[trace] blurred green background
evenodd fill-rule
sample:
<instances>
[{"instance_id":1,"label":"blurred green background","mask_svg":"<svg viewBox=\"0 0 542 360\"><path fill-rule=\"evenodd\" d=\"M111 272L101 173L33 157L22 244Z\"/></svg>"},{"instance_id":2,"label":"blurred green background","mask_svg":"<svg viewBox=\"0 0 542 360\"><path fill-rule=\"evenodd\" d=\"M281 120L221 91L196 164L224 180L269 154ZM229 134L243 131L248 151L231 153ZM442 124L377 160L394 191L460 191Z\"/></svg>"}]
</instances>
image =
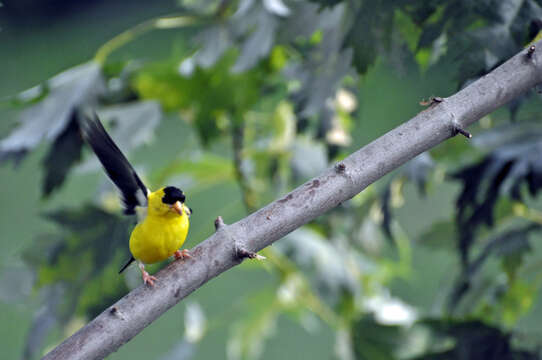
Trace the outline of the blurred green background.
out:
<instances>
[{"instance_id":1,"label":"blurred green background","mask_svg":"<svg viewBox=\"0 0 542 360\"><path fill-rule=\"evenodd\" d=\"M423 110L420 101L435 96L449 96L478 73L465 65L466 60L452 53L430 62L443 35L456 36L502 23L500 6L489 1L486 8L473 9L448 2L404 5L393 1L344 5L339 1L291 2L283 1L245 2L220 2L162 1L34 1L4 2L0 10L1 116L0 137L7 138L27 105L11 97L95 56L98 49L120 33L148 19L173 14L207 17L218 12L223 27L238 25L244 33L233 39L220 38L209 24L148 31L110 53L102 65L109 91L97 100L106 115L108 106L153 99L162 105L157 127L150 125L149 138L132 146L128 157L153 188L168 183L182 187L194 212L186 248L191 248L214 232L213 220L220 214L228 224L236 221ZM538 266L542 258L539 233L529 231L509 248L496 244L496 253L483 259L483 271L464 265L456 244L457 200L462 190L461 182L449 176L481 160L492 151L490 135L514 132L498 128L509 124L513 113L518 134L531 122L538 132L539 98L527 97L516 108L498 110L471 130L483 140L472 145L463 138L453 138L416 162L388 176L353 199L266 250L269 261L243 263L200 288L108 358L112 359L303 358L326 359L433 359L518 358L521 348L529 358L538 358L541 308ZM0 168L2 194L0 224L0 345L5 359L38 358L140 282L136 269L121 277L115 273L128 254L128 232L113 234L114 251L93 277L77 268L78 260L63 263L58 259L82 243L81 268L103 251L87 233L97 213L85 204L93 204L112 214L113 223L124 224L114 194L100 168L89 162L90 152L84 151L84 165L76 168L51 194L43 195L44 162L52 143L46 140L30 150L21 162L5 160ZM472 236L472 256L483 253L492 236L507 232L509 217L540 224L535 195L520 203L500 190L495 223ZM287 39L263 14L271 19L305 26L303 16L319 18L318 27L305 39ZM522 48L526 40L515 38L505 51L495 52L490 43L484 50L489 60L479 71L486 71ZM278 32L266 51L242 43L259 29ZM429 44L424 44L424 33L455 5L465 13L450 13L451 25L441 28ZM334 62L319 64L316 50L350 59L345 70L332 74ZM47 215L65 209L90 219L88 224L72 227L67 219L53 220ZM258 60L229 76L233 62L251 52L263 51ZM348 14L347 6L353 6L348 29L343 29L344 45L331 34ZM463 278L470 282L464 298L457 308L449 305ZM188 58L200 69L183 80L176 71ZM245 132L240 164L235 161L235 130ZM476 353L480 343L503 344L504 350ZM194 49L232 46L224 55ZM65 244L52 254L48 244L59 239ZM474 23L465 30L457 28L463 16ZM313 82L292 81L305 70ZM390 30L389 39L378 37L379 25ZM243 4L253 9L235 20ZM312 100L320 103L318 111L307 111ZM324 94L319 102L302 92ZM518 15L508 25L528 21ZM122 82L122 91L114 92L115 81ZM351 44L355 55L343 56ZM206 65L204 55L218 58ZM55 284L63 284L64 290L55 293ZM382 23L362 17L369 13ZM395 25L386 22L389 12ZM499 147L510 144L497 139Z\"/></svg>"}]
</instances>

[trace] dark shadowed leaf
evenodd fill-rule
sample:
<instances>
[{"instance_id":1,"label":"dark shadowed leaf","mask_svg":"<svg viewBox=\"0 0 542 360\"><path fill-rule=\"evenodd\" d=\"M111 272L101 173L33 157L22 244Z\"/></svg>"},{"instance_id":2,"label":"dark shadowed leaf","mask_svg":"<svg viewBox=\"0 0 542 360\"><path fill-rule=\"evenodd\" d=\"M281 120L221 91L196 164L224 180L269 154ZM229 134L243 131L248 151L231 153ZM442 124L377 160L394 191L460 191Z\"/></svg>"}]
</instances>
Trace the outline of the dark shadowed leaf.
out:
<instances>
[{"instance_id":1,"label":"dark shadowed leaf","mask_svg":"<svg viewBox=\"0 0 542 360\"><path fill-rule=\"evenodd\" d=\"M481 359L494 360L532 360L539 359L538 351L534 350L522 350L514 347L511 334L505 333L501 330L478 321L464 321L444 320L437 319L419 322L431 329L435 337L432 343L444 349L430 351L428 354L414 358L417 360L475 360ZM438 340L439 337L446 337L454 341L451 346L443 346L443 342Z\"/></svg>"},{"instance_id":2,"label":"dark shadowed leaf","mask_svg":"<svg viewBox=\"0 0 542 360\"><path fill-rule=\"evenodd\" d=\"M526 185L531 196L535 197L542 186L542 160L539 155L542 150L542 142L538 139L533 141L510 143L496 149L479 162L473 165L464 168L453 174L452 178L462 182L463 188L457 200L457 221L459 232L459 245L463 261L467 262L469 250L476 232L482 225L492 226L494 221L494 210L500 195L506 195L515 201L521 201L523 197L522 192L522 186Z\"/></svg>"},{"instance_id":3,"label":"dark shadowed leaf","mask_svg":"<svg viewBox=\"0 0 542 360\"><path fill-rule=\"evenodd\" d=\"M310 0L310 1L321 5L322 6L327 6L331 7L336 5L342 2L342 0Z\"/></svg>"},{"instance_id":4,"label":"dark shadowed leaf","mask_svg":"<svg viewBox=\"0 0 542 360\"><path fill-rule=\"evenodd\" d=\"M448 300L449 309L453 311L468 292L473 290L473 284L482 271L484 266L492 256L501 258L504 270L508 274L509 279L513 279L517 271L522 264L524 256L532 250L527 237L534 231L540 231L541 225L534 223L528 224L508 229L491 237L485 241L485 246L478 252L477 256L464 267L463 272L456 282Z\"/></svg>"},{"instance_id":5,"label":"dark shadowed leaf","mask_svg":"<svg viewBox=\"0 0 542 360\"><path fill-rule=\"evenodd\" d=\"M80 160L83 141L80 135L78 123L75 119L74 113L68 125L64 130L55 140L49 150L43 162L43 166L45 171L45 177L43 181L43 185L42 194L46 197L63 184L71 167Z\"/></svg>"},{"instance_id":6,"label":"dark shadowed leaf","mask_svg":"<svg viewBox=\"0 0 542 360\"><path fill-rule=\"evenodd\" d=\"M76 209L62 209L48 213L46 217L58 224L61 232L53 235L39 237L36 243L26 251L24 257L26 262L35 272L36 284L41 290L44 299L44 306L36 312L33 325L28 335L26 346L28 354L42 350L44 340L54 326L65 326L75 314L87 316L91 318L98 314L127 291L122 276L117 274L122 261L128 257L128 231L132 226L132 221L104 211L92 205L86 205ZM118 263L112 260L118 258Z\"/></svg>"},{"instance_id":7,"label":"dark shadowed leaf","mask_svg":"<svg viewBox=\"0 0 542 360\"><path fill-rule=\"evenodd\" d=\"M355 322L352 331L352 341L355 355L357 360L394 360L399 347L404 344L405 338L402 328L398 326L378 324L372 316L367 315Z\"/></svg>"},{"instance_id":8,"label":"dark shadowed leaf","mask_svg":"<svg viewBox=\"0 0 542 360\"><path fill-rule=\"evenodd\" d=\"M71 264L79 271L81 276L91 276L84 272L91 269L99 269L92 276L99 275L101 270L120 252L128 256L128 247L129 231L135 222L132 218L109 213L93 205L86 205L79 208L62 209L50 212L44 216L58 224L65 234L64 244L58 248L53 257L42 259L42 264L46 266L52 265L53 272L47 274L53 277L40 280L47 282L56 277L56 272L60 276L68 275L70 279L77 274L72 271L67 274L63 274L60 264L65 265ZM77 258L89 260L91 262L85 265L85 261L81 261L79 267Z\"/></svg>"},{"instance_id":9,"label":"dark shadowed leaf","mask_svg":"<svg viewBox=\"0 0 542 360\"><path fill-rule=\"evenodd\" d=\"M360 6L356 13L352 14L353 20L353 25L348 32L345 38L345 46L353 48L353 64L361 74L366 73L370 66L374 64L379 54L385 49L389 48L391 41L391 37L393 26L393 11L389 11L388 4L380 1L369 1Z\"/></svg>"}]
</instances>

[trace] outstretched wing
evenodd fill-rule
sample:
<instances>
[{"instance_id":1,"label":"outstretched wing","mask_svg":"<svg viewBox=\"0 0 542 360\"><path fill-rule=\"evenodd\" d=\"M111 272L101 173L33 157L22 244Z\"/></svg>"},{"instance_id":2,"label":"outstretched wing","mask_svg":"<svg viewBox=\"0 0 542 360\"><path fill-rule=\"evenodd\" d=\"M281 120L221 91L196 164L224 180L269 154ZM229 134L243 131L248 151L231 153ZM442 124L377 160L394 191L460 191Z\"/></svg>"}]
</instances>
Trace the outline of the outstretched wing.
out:
<instances>
[{"instance_id":1,"label":"outstretched wing","mask_svg":"<svg viewBox=\"0 0 542 360\"><path fill-rule=\"evenodd\" d=\"M97 113L81 112L78 117L81 131L83 138L92 148L103 166L107 174L121 192L124 205L124 214L135 214L135 206L147 206L147 194L148 190L124 155L113 141L104 128L96 114Z\"/></svg>"}]
</instances>

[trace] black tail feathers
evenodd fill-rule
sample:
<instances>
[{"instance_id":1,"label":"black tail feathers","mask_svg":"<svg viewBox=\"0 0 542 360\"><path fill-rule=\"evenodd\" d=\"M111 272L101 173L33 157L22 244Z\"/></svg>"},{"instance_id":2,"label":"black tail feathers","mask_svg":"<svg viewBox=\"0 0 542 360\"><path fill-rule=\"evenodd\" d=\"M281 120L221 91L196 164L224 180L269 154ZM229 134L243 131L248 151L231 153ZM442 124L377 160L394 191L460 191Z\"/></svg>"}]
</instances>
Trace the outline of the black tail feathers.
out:
<instances>
[{"instance_id":1,"label":"black tail feathers","mask_svg":"<svg viewBox=\"0 0 542 360\"><path fill-rule=\"evenodd\" d=\"M135 258L132 256L131 256L127 263L119 270L119 274L121 274L134 260L135 262Z\"/></svg>"}]
</instances>

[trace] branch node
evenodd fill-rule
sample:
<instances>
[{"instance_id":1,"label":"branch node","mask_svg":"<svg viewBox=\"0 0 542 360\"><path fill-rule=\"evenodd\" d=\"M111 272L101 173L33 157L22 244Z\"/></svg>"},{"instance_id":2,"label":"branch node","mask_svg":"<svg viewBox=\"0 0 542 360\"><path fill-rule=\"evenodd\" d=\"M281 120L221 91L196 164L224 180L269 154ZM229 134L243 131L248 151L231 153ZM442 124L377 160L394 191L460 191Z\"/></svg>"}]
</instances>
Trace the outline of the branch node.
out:
<instances>
[{"instance_id":1,"label":"branch node","mask_svg":"<svg viewBox=\"0 0 542 360\"><path fill-rule=\"evenodd\" d=\"M221 228L226 225L224 222L222 217L220 216L219 216L214 220L215 230L217 231Z\"/></svg>"},{"instance_id":2,"label":"branch node","mask_svg":"<svg viewBox=\"0 0 542 360\"><path fill-rule=\"evenodd\" d=\"M536 49L535 45L531 45L528 49L526 54L527 58L531 59Z\"/></svg>"},{"instance_id":3,"label":"branch node","mask_svg":"<svg viewBox=\"0 0 542 360\"><path fill-rule=\"evenodd\" d=\"M437 97L431 96L428 101L425 101L425 99L421 99L423 100L419 102L420 105L425 106L429 106L437 104L442 102L445 100L441 97Z\"/></svg>"},{"instance_id":4,"label":"branch node","mask_svg":"<svg viewBox=\"0 0 542 360\"><path fill-rule=\"evenodd\" d=\"M247 258L259 260L264 260L267 258L254 252L252 252L242 248L238 248L237 251L237 257L241 259Z\"/></svg>"},{"instance_id":5,"label":"branch node","mask_svg":"<svg viewBox=\"0 0 542 360\"><path fill-rule=\"evenodd\" d=\"M126 320L125 319L123 315L119 310L117 306L113 306L109 311L111 315L117 317L122 320Z\"/></svg>"},{"instance_id":6,"label":"branch node","mask_svg":"<svg viewBox=\"0 0 542 360\"><path fill-rule=\"evenodd\" d=\"M467 131L461 127L457 124L454 125L455 135L460 134L464 136L469 139L472 138L472 134Z\"/></svg>"},{"instance_id":7,"label":"branch node","mask_svg":"<svg viewBox=\"0 0 542 360\"><path fill-rule=\"evenodd\" d=\"M335 165L335 171L338 173L344 173L346 169L346 165L342 162L340 162Z\"/></svg>"}]
</instances>

